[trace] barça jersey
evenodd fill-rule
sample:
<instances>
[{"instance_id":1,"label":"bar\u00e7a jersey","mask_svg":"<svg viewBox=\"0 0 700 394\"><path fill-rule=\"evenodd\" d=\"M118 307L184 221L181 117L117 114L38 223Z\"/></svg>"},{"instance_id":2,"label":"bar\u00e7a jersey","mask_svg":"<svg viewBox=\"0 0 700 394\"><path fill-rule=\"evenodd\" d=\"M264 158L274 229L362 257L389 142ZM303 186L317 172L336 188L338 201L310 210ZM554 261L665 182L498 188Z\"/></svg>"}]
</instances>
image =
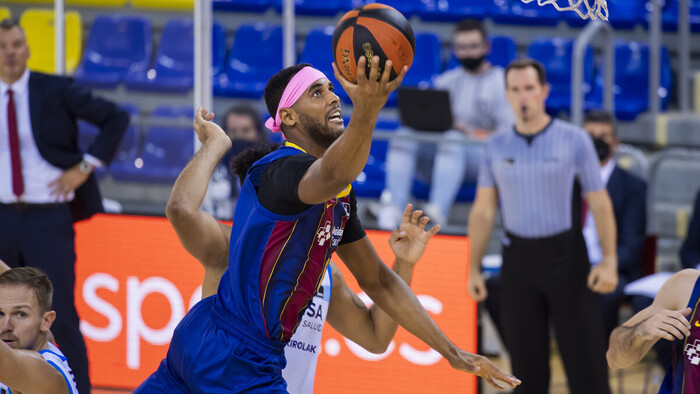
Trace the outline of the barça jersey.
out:
<instances>
[{"instance_id":1,"label":"bar\u00e7a jersey","mask_svg":"<svg viewBox=\"0 0 700 394\"><path fill-rule=\"evenodd\" d=\"M659 392L661 394L696 394L700 393L700 310L699 306L700 302L700 278L698 278L693 289L688 306L692 311L688 319L691 325L690 335L683 340L674 339L673 346L673 355L672 364L668 370Z\"/></svg>"},{"instance_id":2,"label":"bar\u00e7a jersey","mask_svg":"<svg viewBox=\"0 0 700 394\"><path fill-rule=\"evenodd\" d=\"M229 265L220 282L217 297L222 306L238 321L231 324L243 325L251 334L286 344L290 340L310 302L319 288L332 254L339 245L352 210L356 209L350 185L337 196L323 203L309 206L298 214L282 215L272 212L261 204L257 194L265 168L277 160L296 155L308 155L295 145L288 143L258 161L251 167L243 184L234 216L229 253Z\"/></svg>"}]
</instances>

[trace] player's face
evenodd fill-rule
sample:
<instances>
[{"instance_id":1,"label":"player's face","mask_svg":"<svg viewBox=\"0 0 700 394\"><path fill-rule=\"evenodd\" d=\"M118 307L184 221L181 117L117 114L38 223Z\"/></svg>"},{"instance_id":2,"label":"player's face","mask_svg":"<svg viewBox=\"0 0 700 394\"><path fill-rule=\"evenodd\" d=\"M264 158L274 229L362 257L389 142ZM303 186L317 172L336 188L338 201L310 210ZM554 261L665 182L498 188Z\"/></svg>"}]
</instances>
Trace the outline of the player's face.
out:
<instances>
[{"instance_id":1,"label":"player's face","mask_svg":"<svg viewBox=\"0 0 700 394\"><path fill-rule=\"evenodd\" d=\"M311 85L295 104L294 108L299 116L300 122L303 128L316 143L326 148L332 144L345 130L344 122L341 116L341 109L338 96L333 91L333 85L329 80L324 78L317 81Z\"/></svg>"},{"instance_id":2,"label":"player's face","mask_svg":"<svg viewBox=\"0 0 700 394\"><path fill-rule=\"evenodd\" d=\"M8 82L17 80L25 72L30 54L25 35L19 28L16 27L9 30L0 29L0 78Z\"/></svg>"},{"instance_id":3,"label":"player's face","mask_svg":"<svg viewBox=\"0 0 700 394\"><path fill-rule=\"evenodd\" d=\"M34 290L26 286L18 285L2 285L0 289L0 339L14 349L37 350L42 344L42 340L50 327L50 323L47 319L52 320L48 315L54 312L42 312Z\"/></svg>"},{"instance_id":4,"label":"player's face","mask_svg":"<svg viewBox=\"0 0 700 394\"><path fill-rule=\"evenodd\" d=\"M518 119L526 122L533 117L541 115L545 113L545 102L549 93L549 85L539 83L537 72L533 67L528 67L521 69L510 69L506 77L506 96L513 111Z\"/></svg>"}]
</instances>

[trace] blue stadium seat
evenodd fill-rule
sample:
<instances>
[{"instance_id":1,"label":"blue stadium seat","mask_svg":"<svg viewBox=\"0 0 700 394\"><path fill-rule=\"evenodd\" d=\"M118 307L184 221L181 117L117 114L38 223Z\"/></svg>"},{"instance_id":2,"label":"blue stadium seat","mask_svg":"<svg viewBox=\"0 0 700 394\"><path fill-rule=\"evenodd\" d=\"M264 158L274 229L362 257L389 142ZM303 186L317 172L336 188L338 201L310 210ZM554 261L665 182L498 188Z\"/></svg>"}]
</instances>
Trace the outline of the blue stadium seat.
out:
<instances>
[{"instance_id":1,"label":"blue stadium seat","mask_svg":"<svg viewBox=\"0 0 700 394\"><path fill-rule=\"evenodd\" d=\"M264 12L273 5L271 0L213 0L213 9L216 10L240 12Z\"/></svg>"},{"instance_id":2,"label":"blue stadium seat","mask_svg":"<svg viewBox=\"0 0 700 394\"><path fill-rule=\"evenodd\" d=\"M517 50L515 42L512 38L505 36L491 36L489 38L491 42L491 51L487 58L493 65L500 66L504 68L517 57ZM452 52L446 68L451 69L460 65L453 53Z\"/></svg>"},{"instance_id":3,"label":"blue stadium seat","mask_svg":"<svg viewBox=\"0 0 700 394\"><path fill-rule=\"evenodd\" d=\"M528 56L539 61L543 64L547 74L547 80L551 87L551 91L546 104L548 112L555 115L561 112L568 112L571 104L571 80L573 57L573 40L558 38L538 38L533 41L528 49ZM584 65L584 92L587 93L591 90L594 82L594 74L593 53L592 49L588 47L585 54Z\"/></svg>"},{"instance_id":4,"label":"blue stadium seat","mask_svg":"<svg viewBox=\"0 0 700 394\"><path fill-rule=\"evenodd\" d=\"M145 72L134 72L127 74L125 80L128 89L142 90L184 92L192 90L194 77L193 73L194 65L193 42L193 20L189 18L171 19L166 23L162 33L155 60L155 65ZM214 23L212 33L212 76L216 77L221 71L225 57L225 32L221 25Z\"/></svg>"},{"instance_id":5,"label":"blue stadium seat","mask_svg":"<svg viewBox=\"0 0 700 394\"><path fill-rule=\"evenodd\" d=\"M258 23L253 25L241 25L236 33L233 45L228 58L226 71L220 74L214 82L214 94L218 96L239 97L257 99L261 98L268 79L283 68L282 28L280 26Z\"/></svg>"},{"instance_id":6,"label":"blue stadium seat","mask_svg":"<svg viewBox=\"0 0 700 394\"><path fill-rule=\"evenodd\" d=\"M325 74L334 85L335 92L343 102L351 103L349 97L340 84L335 78L332 66L333 59L332 46L332 38L335 26L325 26L312 29L307 35L304 47L298 63L308 63Z\"/></svg>"},{"instance_id":7,"label":"blue stadium seat","mask_svg":"<svg viewBox=\"0 0 700 394\"><path fill-rule=\"evenodd\" d=\"M666 0L666 4L662 11L662 28L667 31L678 31L678 24L679 0ZM700 31L700 0L689 0L689 21L691 25L691 30L694 32ZM646 20L647 24L651 14L646 14Z\"/></svg>"},{"instance_id":8,"label":"blue stadium seat","mask_svg":"<svg viewBox=\"0 0 700 394\"><path fill-rule=\"evenodd\" d=\"M442 71L442 47L439 37L433 33L424 32L415 34L416 49L412 65L405 77L402 83L403 86L414 86L429 87L432 83L432 79Z\"/></svg>"},{"instance_id":9,"label":"blue stadium seat","mask_svg":"<svg viewBox=\"0 0 700 394\"><path fill-rule=\"evenodd\" d=\"M634 42L617 42L615 48L615 69L615 104L616 116L622 120L634 120L637 115L646 111L649 105L648 99L649 81L649 49L647 45ZM665 109L669 98L669 91L671 87L671 73L669 53L666 48L662 46L661 63L661 85L659 93L663 110Z\"/></svg>"},{"instance_id":10,"label":"blue stadium seat","mask_svg":"<svg viewBox=\"0 0 700 394\"><path fill-rule=\"evenodd\" d=\"M111 174L116 180L125 181L167 183L173 183L194 153L194 134L190 127L159 126L155 125L148 128L139 160L125 163L110 170ZM181 118L191 120L194 113L192 107L157 107L152 114L152 118L162 118L171 120Z\"/></svg>"},{"instance_id":11,"label":"blue stadium seat","mask_svg":"<svg viewBox=\"0 0 700 394\"><path fill-rule=\"evenodd\" d=\"M149 65L152 54L151 21L144 17L111 14L96 17L92 24L83 57L82 61L75 72L75 77L78 82L94 87L115 88L124 78L129 73L145 72Z\"/></svg>"},{"instance_id":12,"label":"blue stadium seat","mask_svg":"<svg viewBox=\"0 0 700 394\"><path fill-rule=\"evenodd\" d=\"M423 0L369 0L365 3L381 3L392 7L401 12L407 19L417 14L419 10L424 6Z\"/></svg>"},{"instance_id":13,"label":"blue stadium seat","mask_svg":"<svg viewBox=\"0 0 700 394\"><path fill-rule=\"evenodd\" d=\"M636 25L641 24L648 27L647 17L648 11L646 7L647 0L607 0L609 15L609 23L616 29L633 29ZM583 27L591 20L583 20L577 13L570 11L563 14L570 26Z\"/></svg>"},{"instance_id":14,"label":"blue stadium seat","mask_svg":"<svg viewBox=\"0 0 700 394\"><path fill-rule=\"evenodd\" d=\"M519 0L493 0L493 4L489 12L494 22L505 24L532 25L555 26L562 18L561 14L552 5L538 6L537 1L529 3L524 3Z\"/></svg>"},{"instance_id":15,"label":"blue stadium seat","mask_svg":"<svg viewBox=\"0 0 700 394\"><path fill-rule=\"evenodd\" d=\"M417 13L420 18L426 21L434 21L457 22L467 18L472 19L483 19L486 15L489 7L486 1L482 0L422 0L422 7L417 8Z\"/></svg>"},{"instance_id":16,"label":"blue stadium seat","mask_svg":"<svg viewBox=\"0 0 700 394\"><path fill-rule=\"evenodd\" d=\"M351 1L345 0L295 0L295 13L299 15L322 16L334 16L341 12L346 12L357 6L364 4L364 2L360 0ZM283 1L281 0L273 0L274 6L277 12L281 13Z\"/></svg>"}]
</instances>

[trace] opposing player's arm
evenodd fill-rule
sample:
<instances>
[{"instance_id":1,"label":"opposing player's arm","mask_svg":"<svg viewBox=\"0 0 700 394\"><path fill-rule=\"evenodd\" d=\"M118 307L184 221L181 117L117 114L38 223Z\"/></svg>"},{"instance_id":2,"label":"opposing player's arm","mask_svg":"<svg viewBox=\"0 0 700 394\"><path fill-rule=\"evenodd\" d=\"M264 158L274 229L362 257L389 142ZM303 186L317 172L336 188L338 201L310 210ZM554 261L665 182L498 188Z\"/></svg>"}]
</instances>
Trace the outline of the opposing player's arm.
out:
<instances>
[{"instance_id":1,"label":"opposing player's arm","mask_svg":"<svg viewBox=\"0 0 700 394\"><path fill-rule=\"evenodd\" d=\"M395 80L388 82L390 72L383 73L381 80L377 79L379 58L375 57L372 63L369 79L364 74L366 59L363 55L359 60L357 67L357 84L353 84L346 80L338 71L334 63L335 76L350 97L354 106L352 116L346 130L307 171L299 184L298 193L299 198L303 203L311 205L321 203L334 197L356 179L366 164L371 144L371 140L377 116L387 100L390 93L399 86L406 72L406 67ZM385 69L392 69L391 61L387 61Z\"/></svg>"},{"instance_id":2,"label":"opposing player's arm","mask_svg":"<svg viewBox=\"0 0 700 394\"><path fill-rule=\"evenodd\" d=\"M344 336L371 352L376 353L385 352L399 324L375 304L368 309L364 303L347 285L340 271L332 262L333 286L331 301L327 318L328 322ZM439 225L425 232L425 227L430 219L426 217L420 218L422 210L411 212L412 207L409 203L405 209L401 226L392 232L390 243L396 257L393 270L406 284L410 284L415 265L421 257L427 245L428 240L439 231Z\"/></svg>"},{"instance_id":3,"label":"opposing player's arm","mask_svg":"<svg viewBox=\"0 0 700 394\"><path fill-rule=\"evenodd\" d=\"M67 394L70 392L67 384L62 374L43 359L41 355L35 351L15 350L2 341L0 341L0 381L12 389L24 393L61 394Z\"/></svg>"},{"instance_id":4,"label":"opposing player's arm","mask_svg":"<svg viewBox=\"0 0 700 394\"><path fill-rule=\"evenodd\" d=\"M194 126L202 145L178 177L168 200L166 208L166 215L174 228L184 248L207 268L218 269L223 261L225 270L225 257L227 253L230 234L230 227L218 223L211 215L200 209L203 200L206 194L210 178L216 166L231 146L231 141L219 126L212 122L213 114L199 108L196 113Z\"/></svg>"},{"instance_id":5,"label":"opposing player's arm","mask_svg":"<svg viewBox=\"0 0 700 394\"><path fill-rule=\"evenodd\" d=\"M481 262L486 252L493 228L498 207L498 198L497 189L493 187L479 187L477 191L476 198L469 216L468 223L468 234L470 238L470 268L468 286L468 292L473 299L478 302L485 300L488 295L486 288L485 282L481 273Z\"/></svg>"},{"instance_id":6,"label":"opposing player's arm","mask_svg":"<svg viewBox=\"0 0 700 394\"><path fill-rule=\"evenodd\" d=\"M454 368L479 375L496 388L514 387L520 383L516 378L502 372L490 362L487 358L461 350L448 339L429 316L409 287L391 270L382 262L366 235L360 240L339 246L337 250L340 257L356 278L361 288L390 316L410 332L415 335L446 358Z\"/></svg>"},{"instance_id":7,"label":"opposing player's arm","mask_svg":"<svg viewBox=\"0 0 700 394\"><path fill-rule=\"evenodd\" d=\"M687 319L692 310L686 307L688 303L693 287L698 278L700 271L692 269L686 269L675 274L664 284L651 305L635 315L622 325L618 327L611 333L609 347L606 356L610 367L614 369L624 368L635 364L640 361L655 343L660 339L665 339L671 341L676 338L681 339L690 334L690 325Z\"/></svg>"}]
</instances>

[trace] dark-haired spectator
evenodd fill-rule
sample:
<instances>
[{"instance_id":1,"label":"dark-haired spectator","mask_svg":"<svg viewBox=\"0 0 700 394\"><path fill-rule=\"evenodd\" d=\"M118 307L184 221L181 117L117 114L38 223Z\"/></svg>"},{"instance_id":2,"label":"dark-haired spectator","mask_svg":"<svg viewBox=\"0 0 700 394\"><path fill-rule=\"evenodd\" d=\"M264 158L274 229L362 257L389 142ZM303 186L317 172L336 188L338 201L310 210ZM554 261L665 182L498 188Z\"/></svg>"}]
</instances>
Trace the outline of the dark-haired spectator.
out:
<instances>
[{"instance_id":1,"label":"dark-haired spectator","mask_svg":"<svg viewBox=\"0 0 700 394\"><path fill-rule=\"evenodd\" d=\"M689 223L686 238L681 248L680 257L683 267L700 269L700 189L696 196L691 219Z\"/></svg>"},{"instance_id":2,"label":"dark-haired spectator","mask_svg":"<svg viewBox=\"0 0 700 394\"><path fill-rule=\"evenodd\" d=\"M464 20L457 25L453 36L452 49L461 66L444 72L435 80L433 88L449 91L454 123L453 129L446 132L436 151L433 166L429 202L423 209L433 222L445 224L460 187L465 179L476 180L479 163L483 155L483 145L464 145L465 140L482 139L494 132L507 129L513 124L514 116L506 101L505 95L503 69L490 63L486 58L491 49L485 28L479 20ZM378 215L379 228L391 230L400 222L402 208L408 203L419 154L423 152L418 141L400 137L414 132L413 128L402 128L390 143L386 163L386 192L392 197L384 200Z\"/></svg>"},{"instance_id":3,"label":"dark-haired spectator","mask_svg":"<svg viewBox=\"0 0 700 394\"><path fill-rule=\"evenodd\" d=\"M593 140L600 163L601 178L610 196L614 211L617 233L618 275L618 285L612 293L600 295L603 314L604 333L607 338L618 323L618 310L625 297L624 288L627 284L639 278L642 273L642 254L646 233L646 183L642 179L619 167L613 156L620 142L617 134L615 120L609 112L595 111L587 114L584 120L583 127ZM586 242L589 260L594 265L599 264L602 259L602 251L598 237L595 220L589 210L584 210L583 224L583 232Z\"/></svg>"},{"instance_id":4,"label":"dark-haired spectator","mask_svg":"<svg viewBox=\"0 0 700 394\"><path fill-rule=\"evenodd\" d=\"M32 72L27 68L30 52L24 31L16 21L5 19L0 25L0 256L10 267L29 266L38 267L46 272L54 287L53 307L57 317L51 329L57 342L73 368L78 389L81 394L90 394L89 367L85 343L79 328L79 319L74 303L75 273L74 268L76 256L73 223L103 211L102 201L93 169L110 163L129 122L129 116L115 104L93 96L89 90L74 84L71 78ZM85 153L78 148L77 119L82 119L99 127L100 132Z\"/></svg>"}]
</instances>

